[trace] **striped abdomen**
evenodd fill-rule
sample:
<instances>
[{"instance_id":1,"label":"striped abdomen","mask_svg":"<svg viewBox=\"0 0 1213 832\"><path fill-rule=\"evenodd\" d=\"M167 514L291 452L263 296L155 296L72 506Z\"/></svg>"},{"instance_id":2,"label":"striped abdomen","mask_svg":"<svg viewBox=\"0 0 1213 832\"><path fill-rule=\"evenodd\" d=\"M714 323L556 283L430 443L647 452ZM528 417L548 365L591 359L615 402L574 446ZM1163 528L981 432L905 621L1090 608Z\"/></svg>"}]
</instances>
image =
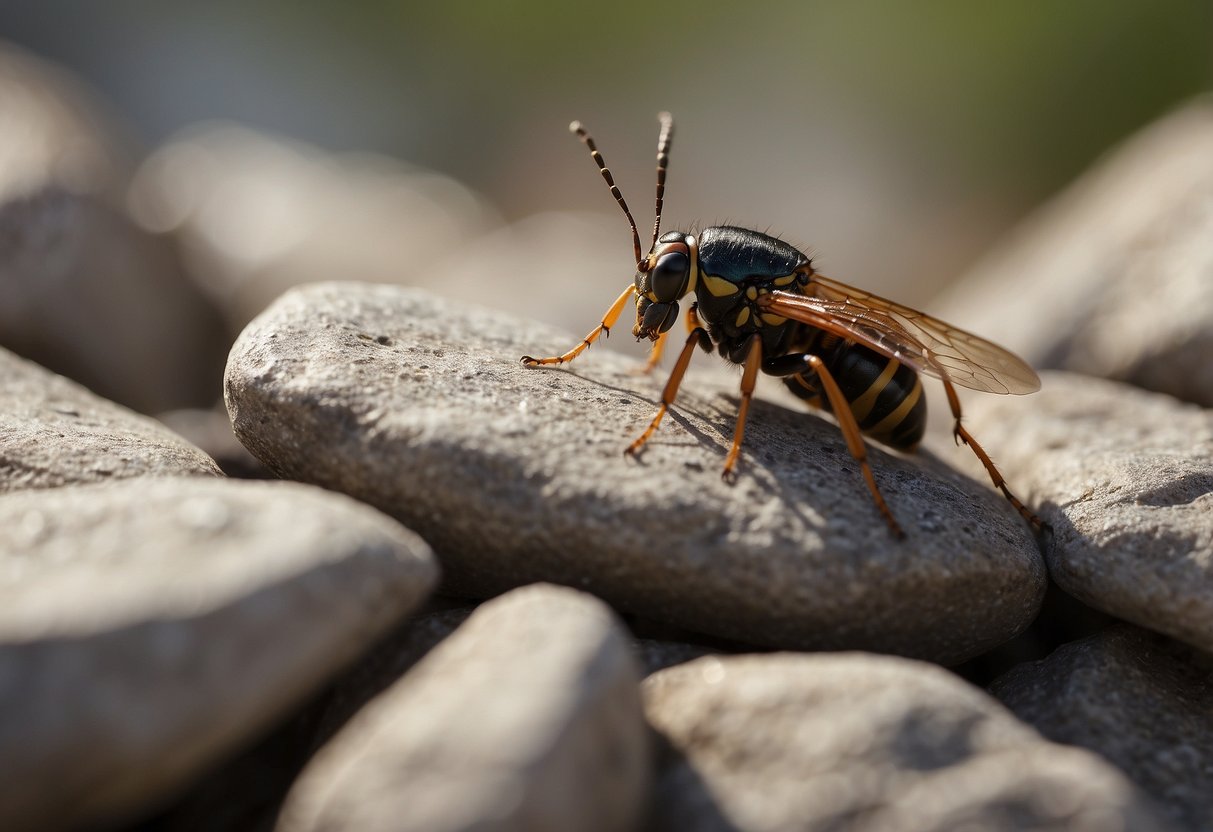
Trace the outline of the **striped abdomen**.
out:
<instances>
[{"instance_id":1,"label":"striped abdomen","mask_svg":"<svg viewBox=\"0 0 1213 832\"><path fill-rule=\"evenodd\" d=\"M840 343L822 355L827 368L841 389L860 428L866 435L893 447L909 450L915 447L923 437L926 423L926 402L917 372L907 366L865 347ZM827 397L823 395L819 382L813 372L785 378L785 383L794 393L814 406L831 411Z\"/></svg>"}]
</instances>

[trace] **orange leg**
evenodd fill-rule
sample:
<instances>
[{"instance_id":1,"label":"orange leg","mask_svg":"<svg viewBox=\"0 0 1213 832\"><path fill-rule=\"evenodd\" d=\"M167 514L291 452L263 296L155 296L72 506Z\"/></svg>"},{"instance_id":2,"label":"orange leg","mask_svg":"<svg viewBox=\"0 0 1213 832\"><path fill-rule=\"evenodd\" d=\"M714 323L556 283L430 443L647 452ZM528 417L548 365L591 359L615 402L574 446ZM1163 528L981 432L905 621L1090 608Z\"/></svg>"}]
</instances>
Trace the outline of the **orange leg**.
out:
<instances>
[{"instance_id":1,"label":"orange leg","mask_svg":"<svg viewBox=\"0 0 1213 832\"><path fill-rule=\"evenodd\" d=\"M656 368L660 362L669 333L669 329L662 333L654 343L649 353L648 359L644 367L634 372L640 375L650 375Z\"/></svg>"},{"instance_id":2,"label":"orange leg","mask_svg":"<svg viewBox=\"0 0 1213 832\"><path fill-rule=\"evenodd\" d=\"M660 361L669 334L669 330L661 334L651 349L646 365L637 372L642 375L650 375L656 368ZM694 303L687 311L685 318L686 331L689 335L701 326Z\"/></svg>"},{"instance_id":3,"label":"orange leg","mask_svg":"<svg viewBox=\"0 0 1213 832\"><path fill-rule=\"evenodd\" d=\"M623 309L636 290L634 285L629 285L627 289L620 295L609 309L598 326L593 329L577 346L560 356L537 358L528 355L521 358L522 363L531 366L535 366L565 363L574 359L602 335L609 335L610 328L615 324L621 314Z\"/></svg>"},{"instance_id":4,"label":"orange leg","mask_svg":"<svg viewBox=\"0 0 1213 832\"><path fill-rule=\"evenodd\" d=\"M821 358L815 355L805 354L804 359L817 375L829 400L832 412L838 423L850 452L860 466L862 474L877 507L885 519L893 535L899 539L905 539L905 534L895 519L879 490L868 462L866 450L858 424L843 393L825 366Z\"/></svg>"},{"instance_id":5,"label":"orange leg","mask_svg":"<svg viewBox=\"0 0 1213 832\"><path fill-rule=\"evenodd\" d=\"M1009 490L1003 477L982 447L963 426L961 422L962 413L959 398L952 383L945 378L942 382L946 391L949 404L955 420L953 434L957 444L963 443L971 449L985 467L995 486L1021 515L1026 520L1038 531L1049 530L1048 525L1032 511Z\"/></svg>"},{"instance_id":6,"label":"orange leg","mask_svg":"<svg viewBox=\"0 0 1213 832\"><path fill-rule=\"evenodd\" d=\"M732 445L726 457L722 478L730 483L735 479L734 469L744 437L744 429L750 403L762 361L762 345L761 336L755 334L750 336L749 345L740 388L741 396Z\"/></svg>"},{"instance_id":7,"label":"orange leg","mask_svg":"<svg viewBox=\"0 0 1213 832\"><path fill-rule=\"evenodd\" d=\"M656 431L668 409L673 403L694 351L695 346L699 343L701 336L707 336L705 331L697 327L689 335L663 391L661 404L658 411L645 431L625 450L626 454L636 454Z\"/></svg>"}]
</instances>

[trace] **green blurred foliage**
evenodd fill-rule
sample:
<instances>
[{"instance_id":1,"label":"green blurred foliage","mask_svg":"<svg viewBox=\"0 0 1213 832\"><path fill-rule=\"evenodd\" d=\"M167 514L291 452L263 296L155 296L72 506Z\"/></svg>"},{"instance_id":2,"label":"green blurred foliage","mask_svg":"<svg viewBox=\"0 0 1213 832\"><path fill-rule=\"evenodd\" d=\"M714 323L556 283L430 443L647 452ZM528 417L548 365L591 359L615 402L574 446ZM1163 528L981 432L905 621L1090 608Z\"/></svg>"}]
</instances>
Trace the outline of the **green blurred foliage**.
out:
<instances>
[{"instance_id":1,"label":"green blurred foliage","mask_svg":"<svg viewBox=\"0 0 1213 832\"><path fill-rule=\"evenodd\" d=\"M420 85L420 101L434 108L463 110L466 127L480 126L529 109L528 98L577 98L593 102L658 89L659 107L720 109L722 119L746 114L749 102L735 100L751 89L764 101L783 98L790 109L818 109L806 93L832 87L918 153L964 169L959 175L987 172L1003 186L1039 195L1073 176L1109 145L1188 96L1213 86L1213 4L1194 0L1068 0L1064 2L975 3L962 0L756 3L740 9L686 2L652 4L636 0L599 4L530 0L503 2L410 3L379 0L360 5L361 13L348 21L357 31L355 43L374 43L385 61L398 66L403 85ZM349 14L321 5L284 4L325 29ZM778 122L754 125L776 131Z\"/></svg>"}]
</instances>

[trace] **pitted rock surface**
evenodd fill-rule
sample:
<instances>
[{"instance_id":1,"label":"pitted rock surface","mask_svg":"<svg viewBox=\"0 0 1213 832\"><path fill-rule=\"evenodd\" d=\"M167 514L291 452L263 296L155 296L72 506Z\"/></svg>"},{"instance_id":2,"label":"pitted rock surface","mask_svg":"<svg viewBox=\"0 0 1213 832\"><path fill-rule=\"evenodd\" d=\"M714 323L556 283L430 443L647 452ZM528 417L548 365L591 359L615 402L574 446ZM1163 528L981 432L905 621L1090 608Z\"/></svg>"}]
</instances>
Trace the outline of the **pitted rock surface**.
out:
<instances>
[{"instance_id":1,"label":"pitted rock surface","mask_svg":"<svg viewBox=\"0 0 1213 832\"><path fill-rule=\"evenodd\" d=\"M932 310L1018 352L1039 367L1070 370L1119 380L1213 407L1213 205L1213 96L1205 95L1142 131L1035 215L952 290L932 304Z\"/></svg>"},{"instance_id":2,"label":"pitted rock surface","mask_svg":"<svg viewBox=\"0 0 1213 832\"><path fill-rule=\"evenodd\" d=\"M0 741L0 828L46 830L108 826L172 795L226 753L257 736L366 649L378 635L426 597L438 574L425 543L390 519L345 497L296 484L235 482L208 478L141 479L0 496Z\"/></svg>"},{"instance_id":3,"label":"pitted rock surface","mask_svg":"<svg viewBox=\"0 0 1213 832\"><path fill-rule=\"evenodd\" d=\"M278 824L280 832L321 829L439 832L446 830L586 830L592 832L636 829L645 807L651 772L650 746L638 689L639 671L621 624L604 604L590 596L560 587L536 586L517 590L485 604L387 691L371 702L313 759L288 797Z\"/></svg>"},{"instance_id":4,"label":"pitted rock surface","mask_svg":"<svg viewBox=\"0 0 1213 832\"><path fill-rule=\"evenodd\" d=\"M98 397L74 382L0 349L0 492L145 476L172 476L189 474L220 475L219 467L207 455L158 422Z\"/></svg>"},{"instance_id":5,"label":"pitted rock surface","mask_svg":"<svg viewBox=\"0 0 1213 832\"><path fill-rule=\"evenodd\" d=\"M1044 588L1044 567L1027 524L992 490L929 459L902 458L871 448L875 477L910 538L896 542L884 525L834 424L758 400L751 411L737 485L724 484L719 473L733 432L737 394L688 377L677 404L638 462L620 454L657 409L662 380L635 377L635 364L608 353L583 356L568 369L533 369L519 365L519 356L564 350L578 339L536 324L399 288L329 283L291 291L249 326L233 348L226 377L226 398L236 435L276 473L352 494L398 518L434 545L452 594L480 598L535 581L553 581L590 591L624 610L696 631L767 645L810 649L860 647L955 662L1013 636L1035 616Z\"/></svg>"},{"instance_id":6,"label":"pitted rock surface","mask_svg":"<svg viewBox=\"0 0 1213 832\"><path fill-rule=\"evenodd\" d=\"M1029 502L1054 529L1055 540L1047 552L1049 570L1059 586L1092 607L1187 642L1206 651L1213 651L1213 413L1159 394L1147 393L1130 386L1067 373L1048 373L1030 411L1011 414L1004 404L989 396L973 403L970 424L978 431L1003 427L999 459L1005 474L1023 490Z\"/></svg>"},{"instance_id":7,"label":"pitted rock surface","mask_svg":"<svg viewBox=\"0 0 1213 832\"><path fill-rule=\"evenodd\" d=\"M787 654L704 658L653 674L642 685L649 722L667 743L660 764L649 830L758 832L768 830L1050 830L1167 829L1150 804L1119 772L1092 753L1048 743L985 694L936 666L891 657L852 653L807 655Z\"/></svg>"},{"instance_id":8,"label":"pitted rock surface","mask_svg":"<svg viewBox=\"0 0 1213 832\"><path fill-rule=\"evenodd\" d=\"M1017 715L1051 740L1095 751L1125 772L1178 827L1196 832L1213 828L1213 655L1131 625L1118 625L1097 635L1061 647L1044 660L1019 666L992 683L991 692Z\"/></svg>"}]
</instances>

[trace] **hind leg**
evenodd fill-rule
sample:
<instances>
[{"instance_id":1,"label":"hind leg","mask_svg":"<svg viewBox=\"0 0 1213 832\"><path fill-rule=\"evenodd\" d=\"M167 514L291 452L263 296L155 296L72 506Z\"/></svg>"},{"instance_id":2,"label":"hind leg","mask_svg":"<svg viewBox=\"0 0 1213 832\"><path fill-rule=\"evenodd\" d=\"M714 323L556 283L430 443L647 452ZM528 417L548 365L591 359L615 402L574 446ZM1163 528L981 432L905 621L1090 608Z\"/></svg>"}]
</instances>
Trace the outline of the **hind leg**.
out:
<instances>
[{"instance_id":1,"label":"hind leg","mask_svg":"<svg viewBox=\"0 0 1213 832\"><path fill-rule=\"evenodd\" d=\"M845 440L849 451L860 467L862 475L874 501L894 537L904 539L906 535L892 514L877 485L867 458L867 454L860 427L843 392L819 356L807 353L780 356L766 363L763 368L769 375L790 376L810 371L816 375ZM811 403L812 398L804 397Z\"/></svg>"},{"instance_id":2,"label":"hind leg","mask_svg":"<svg viewBox=\"0 0 1213 832\"><path fill-rule=\"evenodd\" d=\"M996 487L1019 513L1027 521L1038 531L1049 530L1048 525L1011 492L1005 480L993 462L978 442L964 427L961 422L962 414L959 398L952 383L945 378L942 382L945 388L950 408L954 417L953 436L958 445L962 443L970 448L984 466Z\"/></svg>"}]
</instances>

